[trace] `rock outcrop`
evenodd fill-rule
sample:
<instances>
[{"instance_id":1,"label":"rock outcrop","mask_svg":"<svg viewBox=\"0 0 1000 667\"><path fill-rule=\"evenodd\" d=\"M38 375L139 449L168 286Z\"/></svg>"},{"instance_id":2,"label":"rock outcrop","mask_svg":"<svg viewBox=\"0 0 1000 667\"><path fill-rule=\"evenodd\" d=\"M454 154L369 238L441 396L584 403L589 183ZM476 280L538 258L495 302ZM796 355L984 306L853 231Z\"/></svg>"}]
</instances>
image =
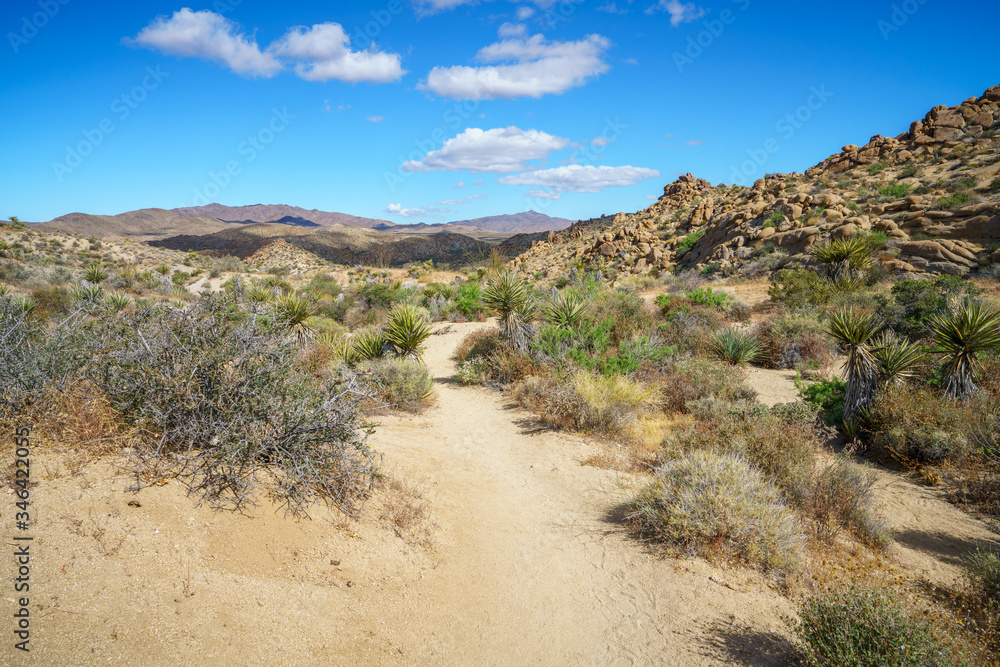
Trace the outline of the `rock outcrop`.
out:
<instances>
[{"instance_id":1,"label":"rock outcrop","mask_svg":"<svg viewBox=\"0 0 1000 667\"><path fill-rule=\"evenodd\" d=\"M532 247L511 261L512 266L532 274L559 274L573 266L599 269L608 277L672 269L679 265L699 269L737 271L774 250L806 264L812 261L809 251L815 244L863 233L881 232L888 241L877 258L886 269L913 274L968 274L990 260L1000 235L1000 86L994 86L977 98L971 98L956 107L935 107L922 120L914 121L909 130L894 137L874 136L863 146L849 145L803 174L774 174L758 180L752 187L713 185L688 173L667 185L658 201L645 210L579 222L567 230L532 240Z\"/></svg>"}]
</instances>

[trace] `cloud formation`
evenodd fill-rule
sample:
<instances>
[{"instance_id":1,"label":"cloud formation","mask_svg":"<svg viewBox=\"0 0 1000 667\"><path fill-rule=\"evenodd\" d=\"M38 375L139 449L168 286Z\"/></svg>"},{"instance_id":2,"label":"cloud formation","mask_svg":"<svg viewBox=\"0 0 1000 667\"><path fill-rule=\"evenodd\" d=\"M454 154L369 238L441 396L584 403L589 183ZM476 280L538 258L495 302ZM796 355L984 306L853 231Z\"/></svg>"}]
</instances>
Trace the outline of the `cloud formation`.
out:
<instances>
[{"instance_id":1,"label":"cloud formation","mask_svg":"<svg viewBox=\"0 0 1000 667\"><path fill-rule=\"evenodd\" d=\"M693 3L684 3L679 0L660 0L657 4L646 9L645 13L650 14L661 12L669 13L671 26L676 27L683 23L691 22L706 15L706 11Z\"/></svg>"},{"instance_id":2,"label":"cloud formation","mask_svg":"<svg viewBox=\"0 0 1000 667\"><path fill-rule=\"evenodd\" d=\"M555 193L564 192L595 193L609 187L620 187L634 185L644 180L659 177L659 171L652 169L629 166L629 165L617 167L573 164L545 170L516 174L499 179L499 183L506 185L539 186L548 187Z\"/></svg>"},{"instance_id":3,"label":"cloud formation","mask_svg":"<svg viewBox=\"0 0 1000 667\"><path fill-rule=\"evenodd\" d=\"M551 153L569 145L569 140L537 130L522 130L514 126L484 130L477 128L469 128L455 137L447 140L440 149L430 152L420 161L408 161L403 164L404 171L411 172L444 171L468 171L474 173L509 173L533 168L530 162L546 159Z\"/></svg>"},{"instance_id":4,"label":"cloud formation","mask_svg":"<svg viewBox=\"0 0 1000 667\"><path fill-rule=\"evenodd\" d=\"M463 205L475 200L487 200L489 195L480 193L481 194L475 194L463 199L455 200L446 200L438 202L441 205L448 206Z\"/></svg>"},{"instance_id":5,"label":"cloud formation","mask_svg":"<svg viewBox=\"0 0 1000 667\"><path fill-rule=\"evenodd\" d=\"M309 81L327 81L334 79L351 83L361 82L382 83L397 81L405 74L399 55L375 50L351 51L349 37L338 23L323 23L310 27L296 26L262 51L254 38L243 33L239 25L230 19L208 10L194 11L183 7L170 17L160 16L144 28L133 38L123 40L129 44L155 50L165 54L213 61L223 65L241 76L270 78L290 66L300 78Z\"/></svg>"},{"instance_id":6,"label":"cloud formation","mask_svg":"<svg viewBox=\"0 0 1000 667\"><path fill-rule=\"evenodd\" d=\"M607 38L594 34L577 41L565 42L549 42L540 34L524 37L525 32L505 23L500 30L501 41L486 46L477 53L476 58L483 66L465 66L433 67L426 80L417 85L419 89L454 99L484 99L530 97L537 98L549 94L560 94L608 71L609 67L602 57L611 44Z\"/></svg>"}]
</instances>

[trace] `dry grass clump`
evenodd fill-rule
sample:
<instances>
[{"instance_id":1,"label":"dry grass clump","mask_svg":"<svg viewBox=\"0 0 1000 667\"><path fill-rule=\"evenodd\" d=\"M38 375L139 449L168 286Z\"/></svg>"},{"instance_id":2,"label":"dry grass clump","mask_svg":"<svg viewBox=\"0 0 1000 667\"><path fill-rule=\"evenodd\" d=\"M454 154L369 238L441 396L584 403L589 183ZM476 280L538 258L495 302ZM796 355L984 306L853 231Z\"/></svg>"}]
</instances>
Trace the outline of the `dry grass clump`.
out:
<instances>
[{"instance_id":1,"label":"dry grass clump","mask_svg":"<svg viewBox=\"0 0 1000 667\"><path fill-rule=\"evenodd\" d=\"M719 454L708 451L694 451L665 463L656 471L655 480L633 499L629 519L642 533L680 553L703 555L712 558L731 558L768 571L786 573L798 568L802 553L801 531L793 511L789 509L779 490L742 456L735 454Z\"/></svg>"},{"instance_id":2,"label":"dry grass clump","mask_svg":"<svg viewBox=\"0 0 1000 667\"><path fill-rule=\"evenodd\" d=\"M816 368L825 368L831 363L836 347L825 332L825 324L822 320L820 312L812 309L803 309L796 311L786 311L756 326L756 333L762 347L762 353L759 358L762 364L768 367L779 369L796 368L803 364Z\"/></svg>"},{"instance_id":3,"label":"dry grass clump","mask_svg":"<svg viewBox=\"0 0 1000 667\"><path fill-rule=\"evenodd\" d=\"M930 623L913 616L892 592L873 589L849 589L845 588L806 599L800 606L800 620L795 627L806 663L818 667L873 667L885 665L923 667L967 664L936 638Z\"/></svg>"},{"instance_id":4,"label":"dry grass clump","mask_svg":"<svg viewBox=\"0 0 1000 667\"><path fill-rule=\"evenodd\" d=\"M857 539L871 548L880 551L887 551L892 545L893 537L889 521L875 511L873 491L877 478L875 472L869 468L855 463L845 455L839 455L814 477L803 502L804 509L813 519L813 525L819 537L828 542L833 542L842 530L847 530Z\"/></svg>"},{"instance_id":5,"label":"dry grass clump","mask_svg":"<svg viewBox=\"0 0 1000 667\"><path fill-rule=\"evenodd\" d=\"M382 492L379 499L379 517L400 538L425 547L432 547L433 525L430 516L430 509L422 493L408 480L391 475L382 476L378 486Z\"/></svg>"},{"instance_id":6,"label":"dry grass clump","mask_svg":"<svg viewBox=\"0 0 1000 667\"><path fill-rule=\"evenodd\" d=\"M502 346L503 342L498 327L478 329L465 336L456 350L455 357L459 364L471 359L488 356Z\"/></svg>"},{"instance_id":7,"label":"dry grass clump","mask_svg":"<svg viewBox=\"0 0 1000 667\"><path fill-rule=\"evenodd\" d=\"M996 398L985 392L963 401L952 400L933 391L914 387L888 387L870 407L865 416L866 440L875 454L886 460L892 459L903 462L931 463L945 461L955 464L980 456L994 459L1000 455L1000 410Z\"/></svg>"},{"instance_id":8,"label":"dry grass clump","mask_svg":"<svg viewBox=\"0 0 1000 667\"><path fill-rule=\"evenodd\" d=\"M539 414L544 421L568 429L601 432L612 437L629 437L638 423L639 417L653 405L656 397L654 391L640 383L623 376L604 376L578 370L567 383L553 378L530 377L517 387L514 395L519 404Z\"/></svg>"},{"instance_id":9,"label":"dry grass clump","mask_svg":"<svg viewBox=\"0 0 1000 667\"><path fill-rule=\"evenodd\" d=\"M649 385L659 388L662 409L669 411L686 412L688 403L705 398L716 398L724 400L752 400L756 395L745 383L742 371L738 368L720 361L685 355L669 358L659 362L647 362L640 368L635 377Z\"/></svg>"},{"instance_id":10,"label":"dry grass clump","mask_svg":"<svg viewBox=\"0 0 1000 667\"><path fill-rule=\"evenodd\" d=\"M377 396L386 405L411 412L419 412L431 403L434 381L425 365L413 358L387 358L359 366L358 370L363 373L371 384Z\"/></svg>"}]
</instances>

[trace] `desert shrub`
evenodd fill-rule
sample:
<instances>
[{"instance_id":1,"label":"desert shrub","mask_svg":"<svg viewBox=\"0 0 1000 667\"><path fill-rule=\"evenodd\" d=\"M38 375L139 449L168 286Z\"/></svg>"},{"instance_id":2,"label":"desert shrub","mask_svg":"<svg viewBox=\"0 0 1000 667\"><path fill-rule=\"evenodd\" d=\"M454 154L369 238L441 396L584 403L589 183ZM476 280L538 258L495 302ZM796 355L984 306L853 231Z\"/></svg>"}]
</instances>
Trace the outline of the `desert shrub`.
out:
<instances>
[{"instance_id":1,"label":"desert shrub","mask_svg":"<svg viewBox=\"0 0 1000 667\"><path fill-rule=\"evenodd\" d=\"M770 320L760 323L755 329L762 348L759 360L764 366L780 369L795 368L803 364L819 368L824 367L831 361L835 348L825 331L826 327L822 314L816 310L809 308L793 311L787 311Z\"/></svg>"},{"instance_id":2,"label":"desert shrub","mask_svg":"<svg viewBox=\"0 0 1000 667\"><path fill-rule=\"evenodd\" d=\"M807 306L823 306L828 303L835 291L834 283L817 272L806 269L782 269L777 275L769 289L769 295L772 301L783 304L792 309L801 308Z\"/></svg>"},{"instance_id":3,"label":"desert shrub","mask_svg":"<svg viewBox=\"0 0 1000 667\"><path fill-rule=\"evenodd\" d=\"M888 665L921 667L954 665L959 663L952 659L947 649L935 639L928 623L911 617L891 592L860 589L845 589L806 599L799 608L800 620L795 629L807 664L823 667L880 667Z\"/></svg>"},{"instance_id":4,"label":"desert shrub","mask_svg":"<svg viewBox=\"0 0 1000 667\"><path fill-rule=\"evenodd\" d=\"M102 335L83 320L82 313L49 327L43 325L18 297L0 296L0 410L20 410L27 403L37 398L48 389L60 390L76 379L80 371L93 355Z\"/></svg>"},{"instance_id":5,"label":"desert shrub","mask_svg":"<svg viewBox=\"0 0 1000 667\"><path fill-rule=\"evenodd\" d=\"M613 436L625 435L641 415L655 400L655 393L641 384L621 376L602 376L579 370L568 382L548 378L530 377L516 389L515 398L522 405L540 414L544 420L564 428L599 431Z\"/></svg>"},{"instance_id":6,"label":"desert shrub","mask_svg":"<svg viewBox=\"0 0 1000 667\"><path fill-rule=\"evenodd\" d=\"M845 455L838 455L833 462L823 468L810 485L804 505L808 513L814 520L818 535L827 540L832 540L843 530L847 530L862 542L875 549L885 551L891 546L893 537L887 520L876 512L873 489L878 477L870 467L858 465Z\"/></svg>"},{"instance_id":7,"label":"desert shrub","mask_svg":"<svg viewBox=\"0 0 1000 667\"><path fill-rule=\"evenodd\" d=\"M981 455L995 458L1000 452L1000 408L995 400L985 393L963 401L956 401L920 387L893 386L880 393L865 415L865 439L875 454L886 459L923 462L949 461L960 462L971 456Z\"/></svg>"},{"instance_id":8,"label":"desert shrub","mask_svg":"<svg viewBox=\"0 0 1000 667\"><path fill-rule=\"evenodd\" d=\"M404 300L406 296L406 291L400 288L375 282L361 286L356 293L372 308L388 309Z\"/></svg>"},{"instance_id":9,"label":"desert shrub","mask_svg":"<svg viewBox=\"0 0 1000 667\"><path fill-rule=\"evenodd\" d=\"M700 413L693 424L667 432L661 443L661 460L668 461L680 455L695 451L711 451L742 456L769 477L785 494L790 501L796 504L803 503L807 497L818 440L812 428L799 422L789 421L782 415L759 404L748 403L724 404L714 401L721 409L711 407L712 401L705 400L689 403L689 409Z\"/></svg>"},{"instance_id":10,"label":"desert shrub","mask_svg":"<svg viewBox=\"0 0 1000 667\"><path fill-rule=\"evenodd\" d=\"M819 414L819 407L810 403L804 402L794 402L790 403L781 403L771 406L770 410L771 414L785 422L806 426L815 423Z\"/></svg>"},{"instance_id":11,"label":"desert shrub","mask_svg":"<svg viewBox=\"0 0 1000 667\"><path fill-rule=\"evenodd\" d=\"M616 344L625 340L630 340L647 332L653 325L653 316L648 311L642 298L630 290L622 289L601 289L593 294L590 304L590 312L597 313L601 316L601 322L608 324L612 343Z\"/></svg>"},{"instance_id":12,"label":"desert shrub","mask_svg":"<svg viewBox=\"0 0 1000 667\"><path fill-rule=\"evenodd\" d=\"M977 549L974 553L968 555L964 558L966 569L964 574L968 584L975 596L994 608L1000 607L1000 555L993 551Z\"/></svg>"},{"instance_id":13,"label":"desert shrub","mask_svg":"<svg viewBox=\"0 0 1000 667\"><path fill-rule=\"evenodd\" d=\"M204 296L183 311L164 309L119 316L108 323L109 334L87 373L106 393L113 408L148 435L135 450L137 484L171 474L183 480L192 492L214 506L236 508L254 503L271 471L268 493L286 504L289 511L301 515L312 502L328 501L353 514L376 475L375 453L365 443L369 429L362 422L360 387L349 374L319 385L302 375L294 361L299 348L277 332L268 331L256 318L243 316L231 296Z\"/></svg>"},{"instance_id":14,"label":"desert shrub","mask_svg":"<svg viewBox=\"0 0 1000 667\"><path fill-rule=\"evenodd\" d=\"M878 191L879 195L886 198L892 198L896 199L904 197L908 195L912 192L914 186L910 184L900 183L894 183L879 188Z\"/></svg>"},{"instance_id":15,"label":"desert shrub","mask_svg":"<svg viewBox=\"0 0 1000 667\"><path fill-rule=\"evenodd\" d=\"M796 568L801 557L802 541L797 520L775 487L740 455L695 451L666 462L657 469L654 481L632 498L629 520L642 534L681 553L728 557L768 571L788 572Z\"/></svg>"},{"instance_id":16,"label":"desert shrub","mask_svg":"<svg viewBox=\"0 0 1000 667\"><path fill-rule=\"evenodd\" d=\"M461 363L469 359L487 356L504 345L498 328L484 328L473 331L465 336L456 350L456 360Z\"/></svg>"},{"instance_id":17,"label":"desert shrub","mask_svg":"<svg viewBox=\"0 0 1000 667\"><path fill-rule=\"evenodd\" d=\"M434 382L426 366L417 360L404 358L384 359L359 367L372 384L376 394L382 401L390 406L413 412L421 411L432 395Z\"/></svg>"},{"instance_id":18,"label":"desert shrub","mask_svg":"<svg viewBox=\"0 0 1000 667\"><path fill-rule=\"evenodd\" d=\"M677 357L671 357L659 362L651 362L643 364L635 378L659 389L662 408L669 411L684 412L690 402L709 397L723 400L752 399L756 395L745 383L742 374L739 369L724 362L684 355Z\"/></svg>"},{"instance_id":19,"label":"desert shrub","mask_svg":"<svg viewBox=\"0 0 1000 667\"><path fill-rule=\"evenodd\" d=\"M689 292L685 292L685 296L693 302L699 305L723 309L724 305L732 301L732 297L724 292L714 292L712 288L698 288Z\"/></svg>"},{"instance_id":20,"label":"desert shrub","mask_svg":"<svg viewBox=\"0 0 1000 667\"><path fill-rule=\"evenodd\" d=\"M62 286L36 287L31 293L31 298L36 304L36 315L42 319L68 314L73 310L74 300L70 290Z\"/></svg>"},{"instance_id":21,"label":"desert shrub","mask_svg":"<svg viewBox=\"0 0 1000 667\"><path fill-rule=\"evenodd\" d=\"M839 378L834 377L828 380L822 380L814 382L805 382L797 379L796 385L803 400L808 403L817 407L820 415L827 425L836 425L842 423L844 418L846 390L846 383Z\"/></svg>"},{"instance_id":22,"label":"desert shrub","mask_svg":"<svg viewBox=\"0 0 1000 667\"><path fill-rule=\"evenodd\" d=\"M888 327L914 341L926 338L930 335L929 324L934 317L947 311L950 303L954 303L966 296L977 296L984 291L970 281L964 280L956 276L942 275L932 281L916 280L903 280L894 284L890 291L891 299L883 299L879 304L878 312Z\"/></svg>"}]
</instances>

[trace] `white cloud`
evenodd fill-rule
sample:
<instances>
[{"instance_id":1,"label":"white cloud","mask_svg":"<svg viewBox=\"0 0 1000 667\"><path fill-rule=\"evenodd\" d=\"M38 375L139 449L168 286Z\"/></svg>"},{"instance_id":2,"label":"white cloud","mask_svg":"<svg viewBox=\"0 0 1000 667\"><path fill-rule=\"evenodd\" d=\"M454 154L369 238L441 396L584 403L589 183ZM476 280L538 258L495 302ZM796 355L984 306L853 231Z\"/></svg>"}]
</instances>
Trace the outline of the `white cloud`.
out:
<instances>
[{"instance_id":1,"label":"white cloud","mask_svg":"<svg viewBox=\"0 0 1000 667\"><path fill-rule=\"evenodd\" d=\"M679 0L659 0L658 4L652 6L646 9L644 13L651 14L662 11L667 12L670 16L670 22L673 27L676 27L683 23L691 22L705 15L706 11L693 3L684 3Z\"/></svg>"},{"instance_id":2,"label":"white cloud","mask_svg":"<svg viewBox=\"0 0 1000 667\"><path fill-rule=\"evenodd\" d=\"M466 186L465 182L460 180L454 185L455 189L460 189L465 187Z\"/></svg>"},{"instance_id":3,"label":"white cloud","mask_svg":"<svg viewBox=\"0 0 1000 667\"><path fill-rule=\"evenodd\" d=\"M168 18L158 17L126 43L153 49L169 55L198 58L220 62L239 75L271 77L291 65L299 77L308 81L328 81L332 79L353 83L364 81L378 83L397 81L405 74L399 55L375 50L355 51L350 50L350 39L340 24L334 23L317 24L309 28L302 26L295 27L262 51L254 39L246 36L232 20L207 10L195 12L184 7Z\"/></svg>"},{"instance_id":4,"label":"white cloud","mask_svg":"<svg viewBox=\"0 0 1000 667\"><path fill-rule=\"evenodd\" d=\"M634 185L646 179L659 177L660 173L656 170L630 166L615 167L586 165L568 165L551 169L512 175L499 179L499 183L506 185L542 186L551 188L555 192L567 191L593 193L609 187L620 187Z\"/></svg>"},{"instance_id":5,"label":"white cloud","mask_svg":"<svg viewBox=\"0 0 1000 667\"><path fill-rule=\"evenodd\" d=\"M403 208L401 204L389 204L384 211L385 214L406 218L419 217L426 216L427 210L419 208Z\"/></svg>"},{"instance_id":6,"label":"white cloud","mask_svg":"<svg viewBox=\"0 0 1000 667\"><path fill-rule=\"evenodd\" d=\"M418 14L431 14L446 10L450 10L463 5L477 4L479 0L412 0L415 6ZM522 6L517 9L518 20L523 20L533 15L535 10L531 7ZM554 5L559 0L527 0L531 3L542 9L547 9ZM582 0L571 0L576 2Z\"/></svg>"},{"instance_id":7,"label":"white cloud","mask_svg":"<svg viewBox=\"0 0 1000 667\"><path fill-rule=\"evenodd\" d=\"M611 14L625 14L629 11L623 7L618 7L615 2L608 2L598 7L597 6L597 10L603 12Z\"/></svg>"},{"instance_id":8,"label":"white cloud","mask_svg":"<svg viewBox=\"0 0 1000 667\"><path fill-rule=\"evenodd\" d=\"M660 198L656 195L645 195L644 198L648 200L655 201L656 201Z\"/></svg>"},{"instance_id":9,"label":"white cloud","mask_svg":"<svg viewBox=\"0 0 1000 667\"><path fill-rule=\"evenodd\" d=\"M273 43L268 50L279 56L283 56L299 61L295 65L296 74L306 81L328 81L332 79L353 83L364 81L382 83L397 81L405 74L399 55L372 50L354 51L350 50L350 38L339 23L323 23L310 27L298 26L291 29L280 39Z\"/></svg>"},{"instance_id":10,"label":"white cloud","mask_svg":"<svg viewBox=\"0 0 1000 667\"><path fill-rule=\"evenodd\" d=\"M384 116L370 116L366 118L367 121L373 123L379 123L383 121L384 120Z\"/></svg>"},{"instance_id":11,"label":"white cloud","mask_svg":"<svg viewBox=\"0 0 1000 667\"><path fill-rule=\"evenodd\" d=\"M596 148L600 148L605 146L612 142L608 139L602 136L594 138L591 142L592 146Z\"/></svg>"},{"instance_id":12,"label":"white cloud","mask_svg":"<svg viewBox=\"0 0 1000 667\"><path fill-rule=\"evenodd\" d=\"M447 206L463 205L475 200L488 200L488 194L475 194L463 199L455 200L445 200L437 203Z\"/></svg>"},{"instance_id":13,"label":"white cloud","mask_svg":"<svg viewBox=\"0 0 1000 667\"><path fill-rule=\"evenodd\" d=\"M156 50L169 55L206 59L221 63L239 75L270 77L282 70L283 66L270 53L262 52L253 38L248 38L234 21L208 10L195 12L188 8L183 8L169 17L160 16L143 29L134 38L123 40L128 43Z\"/></svg>"},{"instance_id":14,"label":"white cloud","mask_svg":"<svg viewBox=\"0 0 1000 667\"><path fill-rule=\"evenodd\" d=\"M486 181L481 179L476 181L473 184L473 186L477 187L485 185Z\"/></svg>"},{"instance_id":15,"label":"white cloud","mask_svg":"<svg viewBox=\"0 0 1000 667\"><path fill-rule=\"evenodd\" d=\"M702 140L689 140L684 143L689 146L697 146L705 142Z\"/></svg>"},{"instance_id":16,"label":"white cloud","mask_svg":"<svg viewBox=\"0 0 1000 667\"><path fill-rule=\"evenodd\" d=\"M569 146L569 141L538 130L522 130L514 126L490 129L469 128L455 137L445 141L441 149L429 152L422 161L408 161L403 164L403 170L410 172L439 171L458 171L465 170L475 173L508 173L532 168L529 162L545 159L553 152Z\"/></svg>"},{"instance_id":17,"label":"white cloud","mask_svg":"<svg viewBox=\"0 0 1000 667\"><path fill-rule=\"evenodd\" d=\"M523 37L527 32L527 27L523 24L506 22L501 25L498 31L499 37L504 38Z\"/></svg>"},{"instance_id":18,"label":"white cloud","mask_svg":"<svg viewBox=\"0 0 1000 667\"><path fill-rule=\"evenodd\" d=\"M562 195L558 192L539 190L530 190L525 192L525 196L534 199L544 199L555 200L560 199Z\"/></svg>"},{"instance_id":19,"label":"white cloud","mask_svg":"<svg viewBox=\"0 0 1000 667\"><path fill-rule=\"evenodd\" d=\"M527 38L520 37L506 38L481 49L475 58L482 63L495 63L476 67L468 66L434 67L417 88L455 99L483 99L529 97L537 98L547 94L560 94L572 88L583 85L587 80L608 71L609 67L603 60L604 52L612 45L607 38L594 34L578 41L566 42L547 42L541 33Z\"/></svg>"}]
</instances>

